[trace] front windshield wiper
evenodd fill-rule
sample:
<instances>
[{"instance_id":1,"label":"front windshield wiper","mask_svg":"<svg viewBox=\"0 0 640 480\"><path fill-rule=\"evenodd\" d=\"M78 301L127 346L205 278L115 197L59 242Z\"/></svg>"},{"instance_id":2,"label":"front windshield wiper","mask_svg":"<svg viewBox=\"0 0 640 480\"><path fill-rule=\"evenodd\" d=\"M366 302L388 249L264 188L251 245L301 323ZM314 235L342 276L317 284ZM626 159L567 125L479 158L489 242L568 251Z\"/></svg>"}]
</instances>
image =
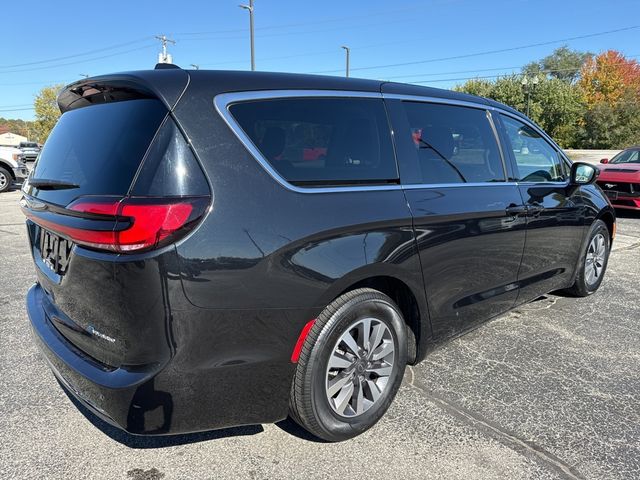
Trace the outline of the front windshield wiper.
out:
<instances>
[{"instance_id":1,"label":"front windshield wiper","mask_svg":"<svg viewBox=\"0 0 640 480\"><path fill-rule=\"evenodd\" d=\"M36 188L43 190L58 190L79 188L79 185L72 183L62 181L58 180L46 179L28 179L28 184Z\"/></svg>"},{"instance_id":2,"label":"front windshield wiper","mask_svg":"<svg viewBox=\"0 0 640 480\"><path fill-rule=\"evenodd\" d=\"M467 181L463 175L458 168L432 145L423 139L418 137L419 142L425 146L419 148L428 148L432 150L448 164L457 174L462 180L465 184Z\"/></svg>"}]
</instances>

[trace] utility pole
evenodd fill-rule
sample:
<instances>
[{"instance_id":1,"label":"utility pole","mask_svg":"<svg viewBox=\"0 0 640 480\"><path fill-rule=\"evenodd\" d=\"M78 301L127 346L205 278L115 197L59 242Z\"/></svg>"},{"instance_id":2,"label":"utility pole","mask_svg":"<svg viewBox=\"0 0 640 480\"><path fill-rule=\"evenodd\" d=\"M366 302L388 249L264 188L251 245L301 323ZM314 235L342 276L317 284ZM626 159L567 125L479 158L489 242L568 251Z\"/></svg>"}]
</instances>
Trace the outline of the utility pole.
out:
<instances>
[{"instance_id":1,"label":"utility pole","mask_svg":"<svg viewBox=\"0 0 640 480\"><path fill-rule=\"evenodd\" d=\"M254 5L253 0L249 0L249 5L241 4L239 7L249 11L250 25L250 42L251 64L251 70L255 72L255 60L254 37Z\"/></svg>"},{"instance_id":2,"label":"utility pole","mask_svg":"<svg viewBox=\"0 0 640 480\"><path fill-rule=\"evenodd\" d=\"M172 63L172 56L167 51L167 43L176 44L174 40L167 38L165 34L160 36L155 36L156 39L160 40L162 47L162 51L158 57L158 63Z\"/></svg>"},{"instance_id":3,"label":"utility pole","mask_svg":"<svg viewBox=\"0 0 640 480\"><path fill-rule=\"evenodd\" d=\"M199 65L195 64L191 64L189 65L195 69L195 70L199 70Z\"/></svg>"},{"instance_id":4,"label":"utility pole","mask_svg":"<svg viewBox=\"0 0 640 480\"><path fill-rule=\"evenodd\" d=\"M341 46L341 48L345 50L346 56L346 77L348 78L350 75L350 48L347 46Z\"/></svg>"}]
</instances>

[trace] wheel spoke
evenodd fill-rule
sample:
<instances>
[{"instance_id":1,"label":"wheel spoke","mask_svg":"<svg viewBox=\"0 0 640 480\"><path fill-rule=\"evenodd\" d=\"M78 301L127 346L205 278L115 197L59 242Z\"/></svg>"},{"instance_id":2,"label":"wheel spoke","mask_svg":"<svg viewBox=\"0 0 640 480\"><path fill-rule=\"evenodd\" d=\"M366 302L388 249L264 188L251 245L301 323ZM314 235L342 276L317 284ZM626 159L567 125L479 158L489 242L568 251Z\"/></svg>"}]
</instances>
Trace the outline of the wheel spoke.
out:
<instances>
[{"instance_id":1,"label":"wheel spoke","mask_svg":"<svg viewBox=\"0 0 640 480\"><path fill-rule=\"evenodd\" d=\"M336 412L343 415L347 405L349 405L351 399L354 391L354 386L352 382L347 383L340 391L339 395L335 398L335 406Z\"/></svg>"},{"instance_id":2,"label":"wheel spoke","mask_svg":"<svg viewBox=\"0 0 640 480\"><path fill-rule=\"evenodd\" d=\"M369 350L370 354L377 348L382 340L383 336L385 332L386 328L383 324L376 324L373 328L371 339L369 343Z\"/></svg>"},{"instance_id":3,"label":"wheel spoke","mask_svg":"<svg viewBox=\"0 0 640 480\"><path fill-rule=\"evenodd\" d=\"M350 367L353 363L351 359L344 354L338 352L334 352L331 357L329 361L329 369L344 369Z\"/></svg>"},{"instance_id":4,"label":"wheel spoke","mask_svg":"<svg viewBox=\"0 0 640 480\"><path fill-rule=\"evenodd\" d=\"M355 398L355 407L354 409L356 413L356 415L358 415L364 412L364 395L362 382L358 382L356 395Z\"/></svg>"},{"instance_id":5,"label":"wheel spoke","mask_svg":"<svg viewBox=\"0 0 640 480\"><path fill-rule=\"evenodd\" d=\"M394 347L392 341L387 341L389 342L385 342L372 352L371 359L373 361L380 360L384 358L390 354L394 352Z\"/></svg>"},{"instance_id":6,"label":"wheel spoke","mask_svg":"<svg viewBox=\"0 0 640 480\"><path fill-rule=\"evenodd\" d=\"M351 350L354 355L359 356L359 350L358 345L354 338L353 337L350 332L346 332L342 337L342 343L343 341L350 350Z\"/></svg>"},{"instance_id":7,"label":"wheel spoke","mask_svg":"<svg viewBox=\"0 0 640 480\"><path fill-rule=\"evenodd\" d=\"M379 364L377 365L373 365L368 368L367 367L367 372L374 373L381 377L385 377L390 376L393 370L393 366L392 365L384 364Z\"/></svg>"},{"instance_id":8,"label":"wheel spoke","mask_svg":"<svg viewBox=\"0 0 640 480\"><path fill-rule=\"evenodd\" d=\"M369 379L366 382L368 386L368 388L371 393L372 400L373 402L377 401L381 394L381 391L373 380Z\"/></svg>"},{"instance_id":9,"label":"wheel spoke","mask_svg":"<svg viewBox=\"0 0 640 480\"><path fill-rule=\"evenodd\" d=\"M371 319L366 318L359 324L358 329L358 346L363 350L367 350L369 347L369 341L371 330Z\"/></svg>"},{"instance_id":10,"label":"wheel spoke","mask_svg":"<svg viewBox=\"0 0 640 480\"><path fill-rule=\"evenodd\" d=\"M347 384L352 382L352 375L340 374L328 383L327 393L329 397L333 397L337 393Z\"/></svg>"}]
</instances>

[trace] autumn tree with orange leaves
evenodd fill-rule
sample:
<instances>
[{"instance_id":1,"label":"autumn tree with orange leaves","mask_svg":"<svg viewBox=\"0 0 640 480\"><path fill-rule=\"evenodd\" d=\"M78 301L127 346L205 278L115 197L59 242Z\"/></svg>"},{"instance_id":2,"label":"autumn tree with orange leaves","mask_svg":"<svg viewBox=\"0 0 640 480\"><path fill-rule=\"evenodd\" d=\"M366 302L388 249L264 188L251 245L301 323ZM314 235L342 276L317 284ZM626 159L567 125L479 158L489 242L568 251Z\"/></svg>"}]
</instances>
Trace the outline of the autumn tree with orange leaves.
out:
<instances>
[{"instance_id":1,"label":"autumn tree with orange leaves","mask_svg":"<svg viewBox=\"0 0 640 480\"><path fill-rule=\"evenodd\" d=\"M582 93L585 109L575 141L583 148L623 148L640 142L640 64L635 60L626 58L619 52L610 50L584 62L578 86Z\"/></svg>"},{"instance_id":2,"label":"autumn tree with orange leaves","mask_svg":"<svg viewBox=\"0 0 640 480\"><path fill-rule=\"evenodd\" d=\"M593 58L587 59L583 65L578 86L582 91L584 100L588 108L593 108L596 104L605 103L613 107L623 99L628 101L629 97L640 99L640 64L635 60L625 58L620 52L609 50Z\"/></svg>"}]
</instances>

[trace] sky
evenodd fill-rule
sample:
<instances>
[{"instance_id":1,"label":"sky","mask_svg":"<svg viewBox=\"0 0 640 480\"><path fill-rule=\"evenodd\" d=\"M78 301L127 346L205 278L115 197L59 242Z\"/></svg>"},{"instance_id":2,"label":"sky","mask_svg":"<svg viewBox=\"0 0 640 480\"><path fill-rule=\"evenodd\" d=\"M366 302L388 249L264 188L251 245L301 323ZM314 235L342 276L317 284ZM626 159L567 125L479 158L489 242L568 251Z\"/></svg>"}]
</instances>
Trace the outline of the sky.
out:
<instances>
[{"instance_id":1,"label":"sky","mask_svg":"<svg viewBox=\"0 0 640 480\"><path fill-rule=\"evenodd\" d=\"M351 76L414 83L442 88L452 88L466 79L518 72L523 65L542 58L564 44L574 49L598 53L612 48L640 61L640 1L636 0L366 0L326 0L311 2L284 0L254 0L256 70L345 75L345 45L351 48ZM44 1L23 0L19 2L2 2L2 46L0 50L0 117L33 119L33 99L42 86L74 82L83 76L154 68L161 45L153 36L165 34L177 43L168 47L175 63L185 69L196 63L201 69L250 70L249 13L237 5L245 0L184 0L177 2L138 0L116 0L95 4L64 0Z\"/></svg>"}]
</instances>

